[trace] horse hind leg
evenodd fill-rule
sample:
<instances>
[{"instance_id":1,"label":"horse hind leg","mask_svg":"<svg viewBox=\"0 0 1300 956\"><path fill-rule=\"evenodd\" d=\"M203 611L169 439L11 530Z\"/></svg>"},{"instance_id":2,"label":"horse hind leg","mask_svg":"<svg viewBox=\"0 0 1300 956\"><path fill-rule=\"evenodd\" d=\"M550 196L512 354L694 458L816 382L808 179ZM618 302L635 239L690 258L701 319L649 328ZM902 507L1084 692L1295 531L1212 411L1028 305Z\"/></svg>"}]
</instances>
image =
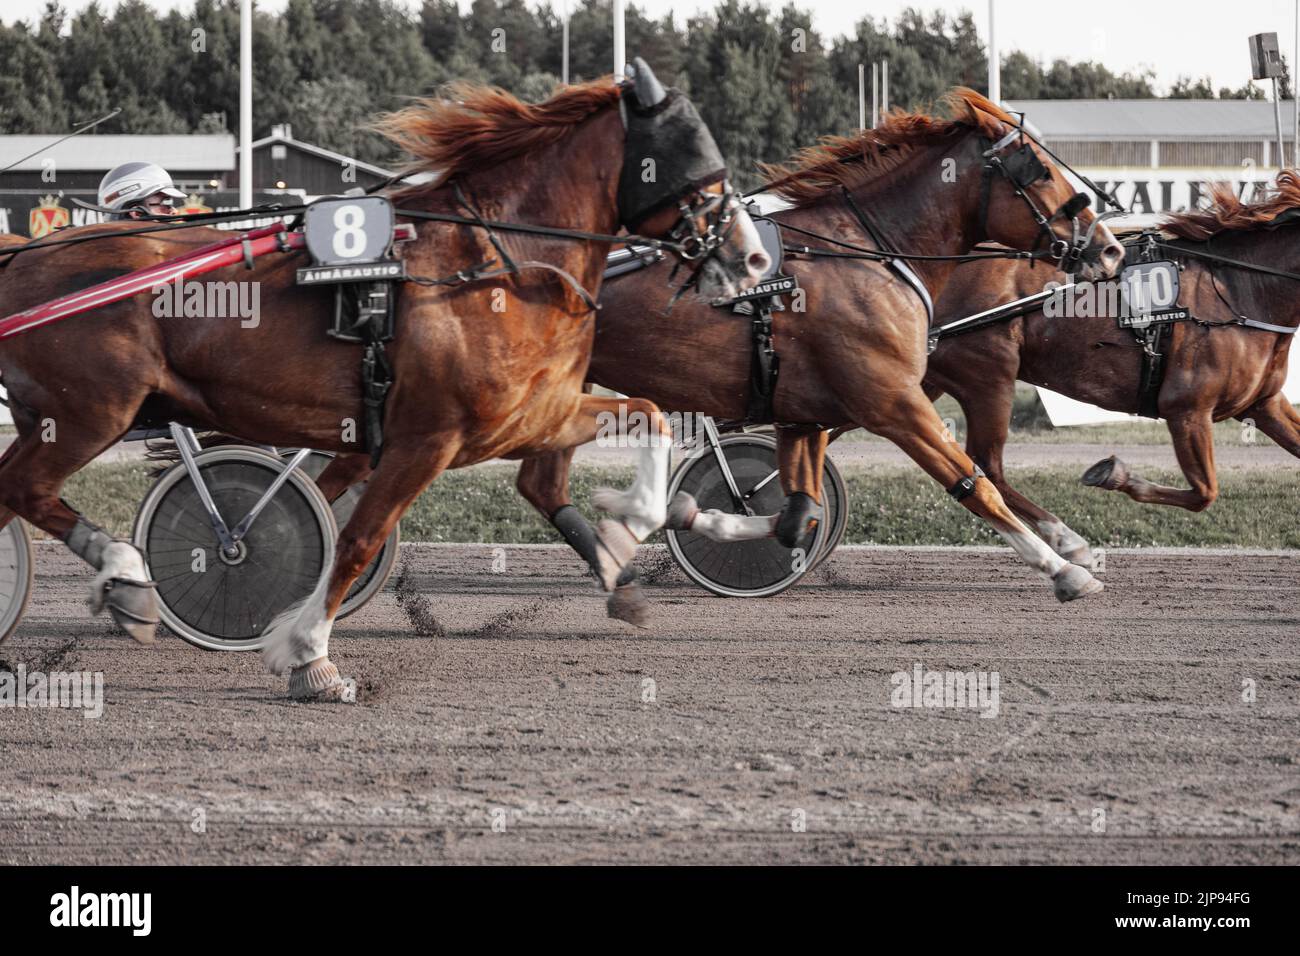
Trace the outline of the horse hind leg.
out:
<instances>
[{"instance_id":1,"label":"horse hind leg","mask_svg":"<svg viewBox=\"0 0 1300 956\"><path fill-rule=\"evenodd\" d=\"M783 547L794 548L805 542L824 513L821 503L823 466L828 437L827 432L818 428L782 427L777 429L777 460L781 483L786 495L781 511L774 515L742 515L726 513L716 509L701 511L694 497L682 490L670 502L665 526L675 531L691 531L718 542L726 543L775 537Z\"/></svg>"},{"instance_id":2,"label":"horse hind leg","mask_svg":"<svg viewBox=\"0 0 1300 956\"><path fill-rule=\"evenodd\" d=\"M587 523L567 502L567 458L557 472L553 463L549 473L539 464L520 472L519 487L524 496L547 515L581 555L589 560L603 589L611 594L606 605L610 616L640 627L649 626L649 606L637 584L633 563L638 545L666 523L668 513L667 488L672 433L667 421L652 402L638 398L618 399L583 394L576 412L549 442L557 452L594 440L605 441L612 437L610 423L618 423L613 435L621 436L621 443L639 450L635 479L626 491L601 487L592 494L593 505L611 516L598 522L592 542ZM563 490L547 489L547 482L563 479Z\"/></svg>"},{"instance_id":3,"label":"horse hind leg","mask_svg":"<svg viewBox=\"0 0 1300 956\"><path fill-rule=\"evenodd\" d=\"M1208 411L1198 411L1168 420L1168 425L1178 462L1191 487L1183 489L1162 485L1143 478L1115 455L1090 466L1081 478L1082 484L1107 490L1122 492L1136 502L1180 507L1193 512L1203 511L1216 500L1219 492L1214 462L1212 421Z\"/></svg>"},{"instance_id":4,"label":"horse hind leg","mask_svg":"<svg viewBox=\"0 0 1300 956\"><path fill-rule=\"evenodd\" d=\"M1278 392L1263 400L1241 414L1238 418L1253 420L1257 428L1293 456L1300 457L1300 414L1283 393Z\"/></svg>"},{"instance_id":5,"label":"horse hind leg","mask_svg":"<svg viewBox=\"0 0 1300 956\"><path fill-rule=\"evenodd\" d=\"M93 435L80 430L70 436L66 425L61 435L55 419L44 419L39 423L18 411L20 436L0 461L0 505L64 543L95 570L87 603L93 615L107 609L118 625L139 644L153 644L159 618L158 603L153 583L148 580L140 552L127 541L117 540L74 510L58 496L66 478L94 459L97 454L116 440L125 429L117 430L108 416Z\"/></svg>"}]
</instances>

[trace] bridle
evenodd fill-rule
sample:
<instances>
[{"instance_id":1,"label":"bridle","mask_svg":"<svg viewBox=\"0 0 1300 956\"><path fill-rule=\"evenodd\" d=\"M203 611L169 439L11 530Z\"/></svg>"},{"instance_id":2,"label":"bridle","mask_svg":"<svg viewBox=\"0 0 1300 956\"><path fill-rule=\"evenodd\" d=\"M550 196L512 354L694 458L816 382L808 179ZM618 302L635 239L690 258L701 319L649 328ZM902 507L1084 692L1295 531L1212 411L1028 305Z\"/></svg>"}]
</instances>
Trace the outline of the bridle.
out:
<instances>
[{"instance_id":1,"label":"bridle","mask_svg":"<svg viewBox=\"0 0 1300 956\"><path fill-rule=\"evenodd\" d=\"M1076 193L1050 214L1046 213L1028 191L1035 182L1051 179L1051 173L1035 152L1032 144L1026 140L1024 128L1016 125L1004 136L983 150L984 161L979 204L979 219L981 231L988 235L988 213L994 174L1000 174L1029 209L1039 230L1032 251L1036 252L1046 239L1049 257L1058 263L1062 272L1073 273L1082 262L1103 217L1097 215L1086 229L1080 223L1079 214L1090 205L1090 199L1085 193ZM1053 231L1052 224L1060 218L1071 222L1071 239L1063 239ZM1018 138L1020 143L1017 149L1007 150Z\"/></svg>"},{"instance_id":2,"label":"bridle","mask_svg":"<svg viewBox=\"0 0 1300 956\"><path fill-rule=\"evenodd\" d=\"M740 194L724 178L721 191L717 193L709 192L707 187L700 187L677 202L679 218L668 235L678 259L669 278L670 285L683 261L690 264L690 274L670 300L669 307L700 281L704 268L709 261L718 257L736 225L738 211L744 208ZM701 219L705 224L701 230Z\"/></svg>"},{"instance_id":3,"label":"bridle","mask_svg":"<svg viewBox=\"0 0 1300 956\"><path fill-rule=\"evenodd\" d=\"M678 206L680 217L669 233L669 238L680 246L676 254L684 261L695 262L713 255L725 244L736 223L736 212L741 206L738 195L724 179L722 191L715 193L709 192L705 186L680 200ZM700 228L700 219L705 220L705 229Z\"/></svg>"}]
</instances>

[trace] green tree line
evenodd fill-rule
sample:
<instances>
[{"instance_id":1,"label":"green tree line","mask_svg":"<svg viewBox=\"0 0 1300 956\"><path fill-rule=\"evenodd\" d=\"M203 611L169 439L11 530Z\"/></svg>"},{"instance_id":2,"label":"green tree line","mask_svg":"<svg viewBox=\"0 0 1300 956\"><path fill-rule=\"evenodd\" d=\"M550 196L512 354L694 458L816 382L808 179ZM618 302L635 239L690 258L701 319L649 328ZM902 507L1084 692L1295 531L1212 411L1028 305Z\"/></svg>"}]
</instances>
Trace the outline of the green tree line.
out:
<instances>
[{"instance_id":1,"label":"green tree line","mask_svg":"<svg viewBox=\"0 0 1300 956\"><path fill-rule=\"evenodd\" d=\"M847 132L858 125L858 64L888 59L891 105L908 108L928 105L955 84L984 89L988 63L971 14L904 12L892 22L864 16L850 36L824 37L813 29L811 13L790 2L778 11L748 0L719 0L714 8L678 26L670 15L656 20L632 3L627 10L627 54L643 56L663 79L689 92L743 184L757 160L780 160L824 134ZM455 0L427 0L415 11L389 0L290 0L283 13L256 12L254 35L256 136L266 135L272 124L291 122L296 137L381 165L397 163L389 145L365 129L368 119L457 79L496 84L532 101L546 98L560 81L562 25L556 7L519 0L478 0L463 14ZM111 10L94 3L72 17L51 0L39 21L0 27L0 133L59 133L120 107L122 112L99 132L174 134L238 130L239 0L197 0L192 10L161 13L141 0L124 0ZM1042 61L1020 50L1003 57L1004 98L1152 97L1158 95L1152 72L1116 74L1097 62ZM590 79L608 73L611 56L610 0L578 0L570 14L570 80ZM1255 97L1263 94L1253 86L1215 91L1204 79L1180 78L1168 95L1187 97Z\"/></svg>"}]
</instances>

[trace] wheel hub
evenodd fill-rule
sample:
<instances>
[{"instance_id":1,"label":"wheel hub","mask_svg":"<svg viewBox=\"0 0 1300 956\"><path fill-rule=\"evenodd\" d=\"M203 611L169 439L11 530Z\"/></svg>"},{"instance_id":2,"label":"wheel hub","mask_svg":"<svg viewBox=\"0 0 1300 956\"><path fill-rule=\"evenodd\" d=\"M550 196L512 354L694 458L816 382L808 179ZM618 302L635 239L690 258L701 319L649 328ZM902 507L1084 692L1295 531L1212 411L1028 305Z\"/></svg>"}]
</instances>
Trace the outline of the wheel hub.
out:
<instances>
[{"instance_id":1,"label":"wheel hub","mask_svg":"<svg viewBox=\"0 0 1300 956\"><path fill-rule=\"evenodd\" d=\"M236 566L242 563L247 557L248 551L244 542L242 540L235 542L233 554L221 548L218 549L218 556L223 563L229 566Z\"/></svg>"}]
</instances>

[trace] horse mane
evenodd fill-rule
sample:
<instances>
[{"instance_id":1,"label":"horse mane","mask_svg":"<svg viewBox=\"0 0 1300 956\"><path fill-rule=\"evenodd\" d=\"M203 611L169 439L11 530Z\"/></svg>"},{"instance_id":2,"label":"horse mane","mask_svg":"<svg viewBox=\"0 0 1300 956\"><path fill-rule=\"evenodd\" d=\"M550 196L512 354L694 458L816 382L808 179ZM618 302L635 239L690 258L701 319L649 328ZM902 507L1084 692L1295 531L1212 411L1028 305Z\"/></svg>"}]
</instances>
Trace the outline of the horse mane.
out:
<instances>
[{"instance_id":1,"label":"horse mane","mask_svg":"<svg viewBox=\"0 0 1300 956\"><path fill-rule=\"evenodd\" d=\"M435 181L399 190L394 196L402 198L434 188L453 177L469 171L481 170L562 140L594 112L617 103L622 89L608 77L567 87L544 102L530 105L502 89L461 82L448 85L443 96L420 98L405 108L379 117L370 127L416 158L403 173L435 172Z\"/></svg>"},{"instance_id":2,"label":"horse mane","mask_svg":"<svg viewBox=\"0 0 1300 956\"><path fill-rule=\"evenodd\" d=\"M759 164L760 173L765 177L764 187L797 206L809 205L842 186L851 189L869 182L898 167L918 149L929 147L960 131L975 128L994 140L1004 135L1003 123L1018 125L1018 121L986 97L968 88L958 87L949 92L942 100L952 118L937 117L922 111L908 112L898 109L892 110L878 127L859 131L851 136L826 136L815 145L800 150L785 164Z\"/></svg>"},{"instance_id":3,"label":"horse mane","mask_svg":"<svg viewBox=\"0 0 1300 956\"><path fill-rule=\"evenodd\" d=\"M1242 231L1264 228L1283 213L1300 207L1300 176L1295 169L1284 169L1279 172L1269 196L1256 202L1243 202L1229 182L1214 183L1210 190L1210 204L1208 208L1169 215L1161 221L1160 228L1173 237L1196 241L1204 241L1216 233L1229 230Z\"/></svg>"}]
</instances>

